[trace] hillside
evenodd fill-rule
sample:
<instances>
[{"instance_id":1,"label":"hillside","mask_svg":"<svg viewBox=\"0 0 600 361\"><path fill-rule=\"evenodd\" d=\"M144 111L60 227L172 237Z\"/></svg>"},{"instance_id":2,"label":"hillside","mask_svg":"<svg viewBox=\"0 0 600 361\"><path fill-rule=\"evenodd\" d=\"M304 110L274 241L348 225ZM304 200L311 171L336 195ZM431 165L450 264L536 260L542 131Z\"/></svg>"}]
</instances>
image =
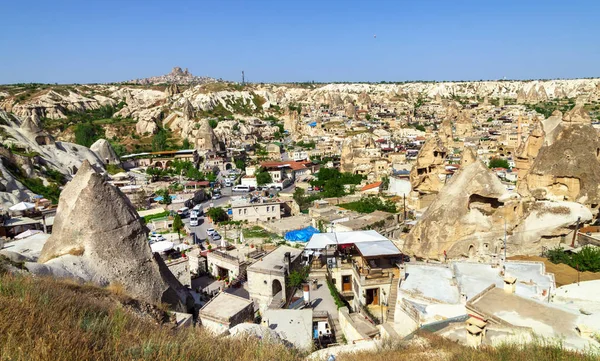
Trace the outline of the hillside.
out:
<instances>
[{"instance_id":1,"label":"hillside","mask_svg":"<svg viewBox=\"0 0 600 361\"><path fill-rule=\"evenodd\" d=\"M216 360L302 360L305 356L280 344L267 344L255 338L217 338L200 328L173 329L168 316L161 308L136 301L123 294L119 288L105 289L47 278L34 278L23 275L15 275L2 270L7 268L7 259L0 259L0 360ZM496 349L488 348L477 350L464 347L433 335L424 335L409 343L395 342L385 342L378 352L366 352L350 355L339 355L337 361L370 360L484 360L595 360L596 358L565 351L557 344L544 344L540 342L526 346L503 346Z\"/></svg>"}]
</instances>

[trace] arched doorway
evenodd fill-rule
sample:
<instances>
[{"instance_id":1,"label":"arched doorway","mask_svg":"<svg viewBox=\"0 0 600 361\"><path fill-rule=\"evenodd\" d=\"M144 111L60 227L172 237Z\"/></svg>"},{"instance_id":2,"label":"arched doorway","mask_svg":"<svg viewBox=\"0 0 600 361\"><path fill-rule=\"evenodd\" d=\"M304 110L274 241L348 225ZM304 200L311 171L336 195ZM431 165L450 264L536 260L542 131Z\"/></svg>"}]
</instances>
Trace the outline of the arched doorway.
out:
<instances>
[{"instance_id":1,"label":"arched doorway","mask_svg":"<svg viewBox=\"0 0 600 361\"><path fill-rule=\"evenodd\" d=\"M155 161L154 167L158 168L162 168L162 162L158 161L156 163Z\"/></svg>"},{"instance_id":2,"label":"arched doorway","mask_svg":"<svg viewBox=\"0 0 600 361\"><path fill-rule=\"evenodd\" d=\"M227 170L231 170L233 167L231 163L226 163L225 168Z\"/></svg>"},{"instance_id":3,"label":"arched doorway","mask_svg":"<svg viewBox=\"0 0 600 361\"><path fill-rule=\"evenodd\" d=\"M272 286L272 296L274 296L278 294L278 293L282 291L282 286L280 281L276 279L276 280L273 281Z\"/></svg>"},{"instance_id":4,"label":"arched doorway","mask_svg":"<svg viewBox=\"0 0 600 361\"><path fill-rule=\"evenodd\" d=\"M470 245L469 248L468 252L468 256L470 259L474 258L475 254L475 249L473 245Z\"/></svg>"}]
</instances>

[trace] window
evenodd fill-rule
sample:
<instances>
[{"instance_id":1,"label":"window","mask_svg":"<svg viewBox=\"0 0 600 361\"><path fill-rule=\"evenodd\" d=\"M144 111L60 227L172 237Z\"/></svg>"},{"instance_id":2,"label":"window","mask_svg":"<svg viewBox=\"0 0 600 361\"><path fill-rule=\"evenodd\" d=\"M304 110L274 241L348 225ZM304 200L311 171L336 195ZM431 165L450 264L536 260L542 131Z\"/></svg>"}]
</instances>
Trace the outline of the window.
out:
<instances>
[{"instance_id":1,"label":"window","mask_svg":"<svg viewBox=\"0 0 600 361\"><path fill-rule=\"evenodd\" d=\"M247 210L246 207L244 210L244 214L247 214Z\"/></svg>"}]
</instances>

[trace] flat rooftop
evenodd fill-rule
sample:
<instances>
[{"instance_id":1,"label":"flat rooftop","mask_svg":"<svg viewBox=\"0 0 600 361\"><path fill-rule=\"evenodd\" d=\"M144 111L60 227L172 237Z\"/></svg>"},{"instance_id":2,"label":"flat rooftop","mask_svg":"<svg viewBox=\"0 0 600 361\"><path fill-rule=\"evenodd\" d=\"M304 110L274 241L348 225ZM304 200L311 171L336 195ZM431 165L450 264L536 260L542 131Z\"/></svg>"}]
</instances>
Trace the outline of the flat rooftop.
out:
<instances>
[{"instance_id":1,"label":"flat rooftop","mask_svg":"<svg viewBox=\"0 0 600 361\"><path fill-rule=\"evenodd\" d=\"M452 266L461 290L470 299L492 284L494 284L498 287L503 287L504 277L500 276L501 267L492 268L490 264L484 264L464 262L454 262ZM541 297L542 290L555 290L554 277L542 273L544 269L542 263L532 263L506 262L506 276L517 278L516 289L516 294L528 298Z\"/></svg>"},{"instance_id":2,"label":"flat rooftop","mask_svg":"<svg viewBox=\"0 0 600 361\"><path fill-rule=\"evenodd\" d=\"M537 301L506 292L501 288L496 287L483 294L481 297L473 301L472 305L485 314L499 318L506 322L515 326L526 327L531 328L535 334L547 337L555 337L563 339L566 346L580 349L589 343L580 337L575 329L578 323L579 315L561 308L555 307L550 304Z\"/></svg>"},{"instance_id":3,"label":"flat rooftop","mask_svg":"<svg viewBox=\"0 0 600 361\"><path fill-rule=\"evenodd\" d=\"M400 291L406 291L417 296L422 296L446 303L451 304L455 304L459 302L459 295L458 288L452 284L453 273L451 269L443 266L423 265L418 265L406 264L406 268L407 278L401 284Z\"/></svg>"},{"instance_id":4,"label":"flat rooftop","mask_svg":"<svg viewBox=\"0 0 600 361\"><path fill-rule=\"evenodd\" d=\"M291 343L298 348L302 350L310 349L313 345L312 337L313 335L313 314L312 309L295 310L283 309L268 309L263 316L263 320L267 322L267 326L278 334L283 339Z\"/></svg>"},{"instance_id":5,"label":"flat rooftop","mask_svg":"<svg viewBox=\"0 0 600 361\"><path fill-rule=\"evenodd\" d=\"M302 249L298 249L291 247L282 245L277 248L270 253L265 256L260 260L248 267L249 270L277 271L282 271L282 266L286 266L284 262L284 256L286 252L290 252L292 263L303 251Z\"/></svg>"},{"instance_id":6,"label":"flat rooftop","mask_svg":"<svg viewBox=\"0 0 600 361\"><path fill-rule=\"evenodd\" d=\"M244 298L227 293L221 292L204 306L200 311L200 318L204 315L213 318L227 322L229 322L230 318L237 314L253 303L252 301Z\"/></svg>"}]
</instances>

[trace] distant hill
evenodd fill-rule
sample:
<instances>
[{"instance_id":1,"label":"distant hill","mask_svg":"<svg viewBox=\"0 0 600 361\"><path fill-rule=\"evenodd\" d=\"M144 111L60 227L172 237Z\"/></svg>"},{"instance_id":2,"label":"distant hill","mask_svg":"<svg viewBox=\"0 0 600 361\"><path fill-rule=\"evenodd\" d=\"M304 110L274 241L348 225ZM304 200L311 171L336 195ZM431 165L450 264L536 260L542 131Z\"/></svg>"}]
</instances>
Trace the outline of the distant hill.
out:
<instances>
[{"instance_id":1,"label":"distant hill","mask_svg":"<svg viewBox=\"0 0 600 361\"><path fill-rule=\"evenodd\" d=\"M171 72L165 75L151 77L147 78L137 79L126 81L126 83L143 84L202 84L215 82L220 81L214 78L202 76L196 76L190 73L186 67L184 71L179 67L174 67Z\"/></svg>"}]
</instances>

